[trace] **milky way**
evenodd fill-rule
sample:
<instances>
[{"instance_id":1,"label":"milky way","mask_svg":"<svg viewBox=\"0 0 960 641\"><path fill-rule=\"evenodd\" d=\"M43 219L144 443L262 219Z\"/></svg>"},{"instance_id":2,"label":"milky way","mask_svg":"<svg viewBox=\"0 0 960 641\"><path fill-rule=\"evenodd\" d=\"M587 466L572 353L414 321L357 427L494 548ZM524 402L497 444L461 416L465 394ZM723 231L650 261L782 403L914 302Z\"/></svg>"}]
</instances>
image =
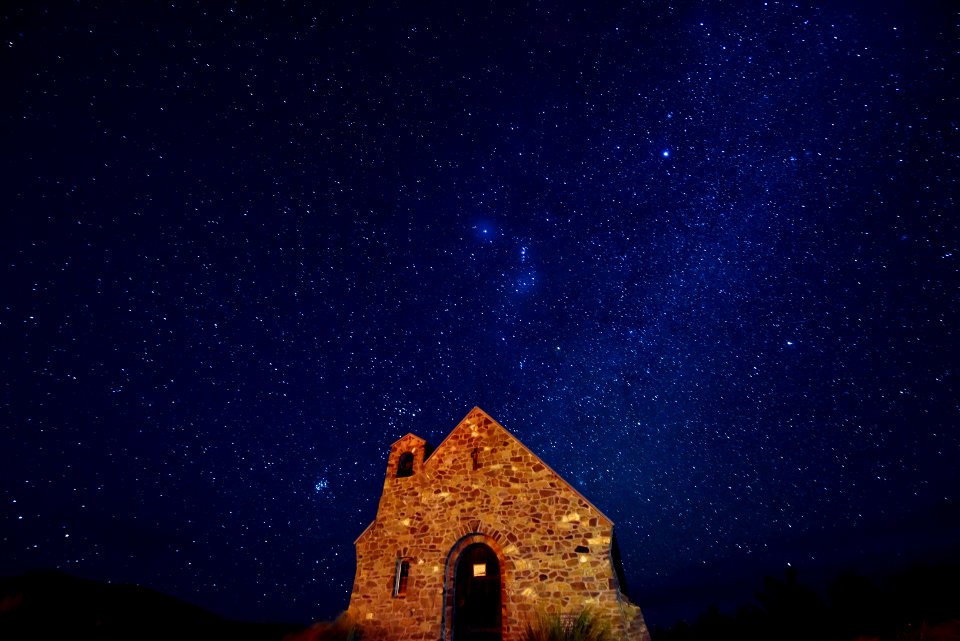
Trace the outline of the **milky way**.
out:
<instances>
[{"instance_id":1,"label":"milky way","mask_svg":"<svg viewBox=\"0 0 960 641\"><path fill-rule=\"evenodd\" d=\"M146 584L235 618L310 622L346 608L354 573L353 541L374 517L390 443L410 431L437 444L474 405L484 408L615 521L631 593L653 625L747 599L763 577L793 565L813 580L851 569L878 573L960 557L958 391L957 58L955 13L882 2L756 2L538 3L417 8L347 2L302 8L279 3L7 3L2 11L3 124L2 407L0 462L0 576L52 567L93 579Z\"/></svg>"}]
</instances>

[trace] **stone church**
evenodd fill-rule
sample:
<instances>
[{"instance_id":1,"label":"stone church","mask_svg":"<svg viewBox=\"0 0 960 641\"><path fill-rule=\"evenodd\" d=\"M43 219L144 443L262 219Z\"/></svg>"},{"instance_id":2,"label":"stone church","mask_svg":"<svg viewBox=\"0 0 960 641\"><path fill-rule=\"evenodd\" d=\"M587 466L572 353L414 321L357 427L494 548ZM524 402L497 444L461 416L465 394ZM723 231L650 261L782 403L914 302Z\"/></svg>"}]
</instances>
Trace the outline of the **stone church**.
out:
<instances>
[{"instance_id":1,"label":"stone church","mask_svg":"<svg viewBox=\"0 0 960 641\"><path fill-rule=\"evenodd\" d=\"M649 641L649 635L640 610L624 595L612 521L479 407L473 409L432 453L425 440L409 433L391 446L385 480L376 518L356 540L357 570L348 612L360 626L364 639L394 641L520 641L538 612L574 616L586 606L610 624L613 640Z\"/></svg>"}]
</instances>

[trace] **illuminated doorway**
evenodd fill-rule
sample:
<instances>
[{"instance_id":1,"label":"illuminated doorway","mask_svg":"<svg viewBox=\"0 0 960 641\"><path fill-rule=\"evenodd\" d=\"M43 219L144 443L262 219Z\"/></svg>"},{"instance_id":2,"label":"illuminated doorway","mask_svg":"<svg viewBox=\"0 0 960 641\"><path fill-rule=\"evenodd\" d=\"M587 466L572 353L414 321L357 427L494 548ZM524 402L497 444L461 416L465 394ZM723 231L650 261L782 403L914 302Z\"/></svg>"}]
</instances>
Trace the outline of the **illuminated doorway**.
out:
<instances>
[{"instance_id":1,"label":"illuminated doorway","mask_svg":"<svg viewBox=\"0 0 960 641\"><path fill-rule=\"evenodd\" d=\"M502 641L501 601L501 571L499 562L493 550L485 544L475 543L464 549L457 564L455 576L455 604L453 616L453 641Z\"/></svg>"}]
</instances>

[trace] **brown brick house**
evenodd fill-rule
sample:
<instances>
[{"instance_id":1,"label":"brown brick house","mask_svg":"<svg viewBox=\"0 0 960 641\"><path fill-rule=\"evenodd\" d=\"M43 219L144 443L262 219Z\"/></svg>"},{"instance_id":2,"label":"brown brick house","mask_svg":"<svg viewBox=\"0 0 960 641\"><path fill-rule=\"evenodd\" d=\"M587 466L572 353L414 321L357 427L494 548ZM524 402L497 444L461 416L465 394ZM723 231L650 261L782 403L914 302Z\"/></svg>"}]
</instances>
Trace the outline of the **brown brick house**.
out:
<instances>
[{"instance_id":1,"label":"brown brick house","mask_svg":"<svg viewBox=\"0 0 960 641\"><path fill-rule=\"evenodd\" d=\"M648 641L649 637L641 612L622 592L611 521L496 421L475 407L432 453L423 439L409 433L391 446L384 485L376 518L356 541L357 569L348 613L360 624L365 639L444 641L518 641L538 611L572 616L587 606L610 622L615 640Z\"/></svg>"}]
</instances>

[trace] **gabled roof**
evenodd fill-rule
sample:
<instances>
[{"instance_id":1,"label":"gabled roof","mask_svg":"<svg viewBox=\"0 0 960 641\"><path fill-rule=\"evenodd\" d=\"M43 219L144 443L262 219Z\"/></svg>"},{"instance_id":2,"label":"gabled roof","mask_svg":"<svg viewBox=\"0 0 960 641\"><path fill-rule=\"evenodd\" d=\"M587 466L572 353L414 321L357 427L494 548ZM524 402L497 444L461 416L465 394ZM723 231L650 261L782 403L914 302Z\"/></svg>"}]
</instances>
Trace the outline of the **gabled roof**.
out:
<instances>
[{"instance_id":1,"label":"gabled roof","mask_svg":"<svg viewBox=\"0 0 960 641\"><path fill-rule=\"evenodd\" d=\"M407 434L398 439L393 443L391 444L391 448L401 442L407 440L414 439L421 442L426 443L424 439L412 433L407 433Z\"/></svg>"},{"instance_id":2,"label":"gabled roof","mask_svg":"<svg viewBox=\"0 0 960 641\"><path fill-rule=\"evenodd\" d=\"M500 430L520 448L538 462L563 485L567 487L573 494L584 502L587 506L612 525L613 521L591 502L581 493L526 446L515 436L481 408L475 405L439 445L431 452L427 446L428 454L423 467L429 467L432 462L439 460L437 453L442 451L445 445L458 430L464 429L468 419L475 414L479 414L489 419L494 426ZM376 517L363 531L354 542L355 544L366 535L376 522ZM410 432L396 441L392 446L411 437L423 442L427 442Z\"/></svg>"},{"instance_id":3,"label":"gabled roof","mask_svg":"<svg viewBox=\"0 0 960 641\"><path fill-rule=\"evenodd\" d=\"M613 521L591 502L580 492L525 445L521 441L486 412L476 405L458 424L435 449L425 463L425 467L429 466L430 461L439 458L437 454L443 450L445 445L458 430L464 429L468 419L476 413L488 418L496 428L500 429L522 449L542 465L573 493L601 516L613 525Z\"/></svg>"}]
</instances>

